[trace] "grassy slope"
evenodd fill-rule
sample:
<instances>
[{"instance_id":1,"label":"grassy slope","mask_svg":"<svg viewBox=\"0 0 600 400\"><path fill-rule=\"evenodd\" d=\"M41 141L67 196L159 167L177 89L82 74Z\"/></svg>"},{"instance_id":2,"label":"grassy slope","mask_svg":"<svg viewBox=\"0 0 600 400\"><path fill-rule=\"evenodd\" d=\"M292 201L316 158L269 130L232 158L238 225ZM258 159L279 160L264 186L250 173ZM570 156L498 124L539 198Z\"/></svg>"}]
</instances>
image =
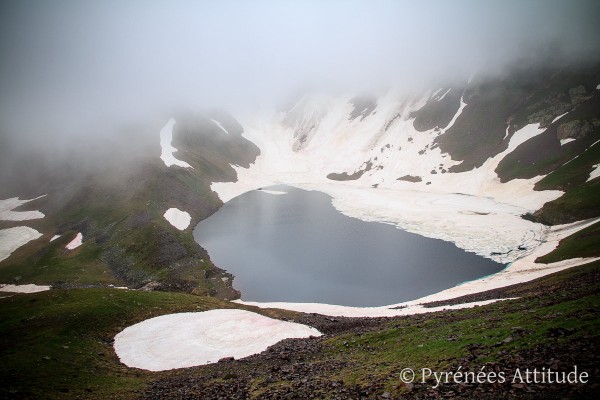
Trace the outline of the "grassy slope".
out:
<instances>
[{"instance_id":1,"label":"grassy slope","mask_svg":"<svg viewBox=\"0 0 600 400\"><path fill-rule=\"evenodd\" d=\"M549 225L563 224L596 217L600 216L600 179L595 179L579 186L572 188L556 200L546 203L542 208L526 218Z\"/></svg>"},{"instance_id":2,"label":"grassy slope","mask_svg":"<svg viewBox=\"0 0 600 400\"><path fill-rule=\"evenodd\" d=\"M47 216L43 219L26 224L46 235L21 247L0 265L0 282L40 283L58 285L99 285L111 284L138 287L152 281L158 281L164 290L195 291L200 294L214 294L227 298L235 297L236 293L220 278L226 276L212 264L208 255L193 239L191 232L197 222L213 213L222 203L210 187L211 182L234 180L236 176L231 164L248 165L258 154L258 148L240 136L241 128L231 117L221 114L220 119L231 133L227 135L216 125L205 117L181 116L175 128L174 145L181 150L175 155L191 164L195 168L166 167L159 158L158 135L126 137L116 148L127 149L143 148L133 158L128 150L112 157L113 163L107 166L102 159L96 167L77 175L67 168L54 176L55 185L47 185L46 189L55 190L28 207L39 207ZM192 221L189 227L183 232L173 228L163 216L164 212L173 206L191 213ZM83 232L84 244L74 251L65 251L64 246L77 232ZM49 239L57 232L64 234L59 240L49 243ZM15 226L3 222L0 227Z\"/></svg>"},{"instance_id":3,"label":"grassy slope","mask_svg":"<svg viewBox=\"0 0 600 400\"><path fill-rule=\"evenodd\" d=\"M600 143L596 143L585 151L578 157L560 167L552 172L536 183L535 190L560 190L565 191L575 186L580 185L585 183L593 169L593 165L600 163Z\"/></svg>"},{"instance_id":4,"label":"grassy slope","mask_svg":"<svg viewBox=\"0 0 600 400\"><path fill-rule=\"evenodd\" d=\"M133 391L141 388L150 375L136 370L131 370L120 364L112 348L112 338L124 327L158 315L176 312L200 311L217 308L230 308L231 304L216 299L176 293L127 291L114 289L73 289L69 290L56 290L35 294L14 296L0 300L0 397L57 398L73 397L106 398L117 394L124 397L131 396Z\"/></svg>"},{"instance_id":5,"label":"grassy slope","mask_svg":"<svg viewBox=\"0 0 600 400\"><path fill-rule=\"evenodd\" d=\"M468 363L472 369L487 363L495 362L551 341L556 348L579 339L597 341L600 334L600 321L598 317L600 284L596 279L600 270L600 261L592 264L542 278L526 285L532 293L518 300L503 302L473 309L380 320L364 330L346 329L319 339L321 346L308 354L298 355L294 351L288 358L257 356L244 363L234 362L225 368L220 364L166 373L153 373L129 369L120 364L112 348L111 340L122 328L151 317L174 312L197 311L238 306L212 298L175 293L123 291L114 289L83 289L59 290L0 299L0 398L136 398L150 381L189 375L209 386L223 383L221 373L244 376L245 369L254 372L249 382L250 391L255 397L269 398L283 387L295 391L303 390L302 378L308 378L312 382L341 382L341 388L374 387L376 391L400 395L407 389L399 382L397 373L403 368L447 370ZM318 369L318 375L301 375L270 381L264 380L273 370L273 362L299 368L304 364L312 366L331 365L338 367ZM339 389L327 386L314 392L323 399L332 396ZM477 358L466 361L474 344L478 347ZM173 394L195 388L178 384ZM566 331L570 334L551 339L552 332ZM501 342L510 335L514 340L509 343Z\"/></svg>"},{"instance_id":6,"label":"grassy slope","mask_svg":"<svg viewBox=\"0 0 600 400\"><path fill-rule=\"evenodd\" d=\"M461 88L456 88L452 87L446 94L442 100L439 100L440 94L438 94L435 98L431 99L420 109L410 114L410 117L414 117L413 125L416 130L421 132L438 127L441 129L445 128L449 123L460 107L460 100L463 92ZM440 93L443 93L447 90L445 89Z\"/></svg>"},{"instance_id":7,"label":"grassy slope","mask_svg":"<svg viewBox=\"0 0 600 400\"><path fill-rule=\"evenodd\" d=\"M596 257L600 256L600 221L560 241L559 246L552 252L537 259L536 262L547 263L551 263L568 259L582 257Z\"/></svg>"},{"instance_id":8,"label":"grassy slope","mask_svg":"<svg viewBox=\"0 0 600 400\"><path fill-rule=\"evenodd\" d=\"M483 365L489 362L499 362L499 351L512 353L546 343L550 332L554 329L575 329L576 333L568 340L588 335L598 336L600 324L597 313L590 312L600 305L600 297L595 294L589 294L581 298L553 303L549 298L543 299L527 298L523 300L507 302L469 310L446 313L444 318L425 318L419 323L392 322L386 328L361 336L352 335L337 337L330 340L330 353L333 358L342 360L349 366L335 373L330 379L340 379L347 385L365 385L375 376L385 380L384 390L397 394L403 393L404 386L390 377L398 373L400 369L408 367L418 371L425 367L440 371L454 371L462 358L469 356L468 346L474 344L486 349L479 354L475 365ZM516 335L515 327L519 327L525 335ZM501 342L509 337L516 338L509 343ZM560 319L544 317L554 315L561 315ZM477 370L472 364L471 369Z\"/></svg>"},{"instance_id":9,"label":"grassy slope","mask_svg":"<svg viewBox=\"0 0 600 400\"><path fill-rule=\"evenodd\" d=\"M567 191L561 197L546 204L532 215L528 215L527 218L543 223L551 225L567 223L600 216L600 179L596 179L586 182L594 165L600 162L600 144L595 144L577 158L555 170L537 183L535 187L536 190L550 190L554 189Z\"/></svg>"},{"instance_id":10,"label":"grassy slope","mask_svg":"<svg viewBox=\"0 0 600 400\"><path fill-rule=\"evenodd\" d=\"M471 83L464 93L464 98L467 105L452 127L434 140L444 152L449 153L453 160L459 160L463 162L451 168L449 172L460 172L470 170L506 149L511 136L505 137L507 128L512 133L531 123L539 123L548 130L543 134L521 145L503 160L496 171L502 182L517 178L529 178L550 172L583 151L594 141L592 137L598 135L597 129L594 134L565 146L560 146L556 134L557 124L549 124L553 119L569 111L566 117L561 119L561 123L576 119L585 120L598 117L598 97L595 89L599 78L597 65L560 68L531 68L526 66L512 70L509 74ZM582 85L597 98L573 108L568 90Z\"/></svg>"},{"instance_id":11,"label":"grassy slope","mask_svg":"<svg viewBox=\"0 0 600 400\"><path fill-rule=\"evenodd\" d=\"M146 281L164 279L167 265L158 264L162 236L174 239L191 255L199 247L188 232L182 233L174 229L162 215L167 208L159 179L133 182L128 178L107 181L96 181L76 192L70 200L55 213L48 213L44 220L28 224L47 235L20 248L0 265L0 282L11 282L17 277L21 277L20 281L38 283L103 284L107 283L136 285ZM127 260L121 268L116 266L117 262L107 262L106 249L122 249L122 259ZM79 231L84 232L84 245L73 251L68 251L63 248ZM134 216L142 213L147 214L148 220L134 225L132 220ZM63 233L62 237L51 243L47 242L55 231ZM203 269L208 269L210 265L205 265L197 271L196 280L203 276ZM159 176L158 166L149 168ZM174 173L176 179L179 174L187 174L181 170ZM199 195L200 201L211 204Z\"/></svg>"},{"instance_id":12,"label":"grassy slope","mask_svg":"<svg viewBox=\"0 0 600 400\"><path fill-rule=\"evenodd\" d=\"M68 231L59 238L52 242L48 242L50 237L46 236L39 239L16 251L0 268L0 282L21 283L25 282L29 283L42 284L68 282L79 285L100 284L107 284L124 285L123 281L114 276L111 270L104 265L99 259L100 248L93 243L88 244L72 251L68 251L64 248L77 234L73 231Z\"/></svg>"}]
</instances>

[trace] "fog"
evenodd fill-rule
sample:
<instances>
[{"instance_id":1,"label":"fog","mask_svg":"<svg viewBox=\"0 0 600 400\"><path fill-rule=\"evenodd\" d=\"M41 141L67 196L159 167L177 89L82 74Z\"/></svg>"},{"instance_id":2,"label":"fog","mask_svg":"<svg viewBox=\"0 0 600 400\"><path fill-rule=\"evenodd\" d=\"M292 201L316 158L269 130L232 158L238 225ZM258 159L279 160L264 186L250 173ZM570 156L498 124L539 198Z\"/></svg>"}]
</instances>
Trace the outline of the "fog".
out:
<instances>
[{"instance_id":1,"label":"fog","mask_svg":"<svg viewBox=\"0 0 600 400\"><path fill-rule=\"evenodd\" d=\"M4 144L10 138L20 138L23 143L69 141L110 133L123 123L134 124L154 118L159 121L175 110L214 107L245 111L279 103L294 93L309 91L379 92L391 87L409 91L467 77L475 73L496 73L542 49L553 52L558 63L598 56L600 39L600 2L593 0L525 0L335 1L259 1L144 1L16 0L2 2L0 6L0 130Z\"/></svg>"}]
</instances>

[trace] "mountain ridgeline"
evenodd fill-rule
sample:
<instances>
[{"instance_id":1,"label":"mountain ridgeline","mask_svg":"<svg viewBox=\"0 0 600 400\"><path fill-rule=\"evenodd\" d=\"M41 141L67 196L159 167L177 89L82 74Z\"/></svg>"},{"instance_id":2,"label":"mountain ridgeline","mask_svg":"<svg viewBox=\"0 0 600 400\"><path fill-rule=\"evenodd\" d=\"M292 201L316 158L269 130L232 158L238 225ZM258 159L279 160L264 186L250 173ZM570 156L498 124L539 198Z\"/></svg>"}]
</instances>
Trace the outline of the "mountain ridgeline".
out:
<instances>
[{"instance_id":1,"label":"mountain ridgeline","mask_svg":"<svg viewBox=\"0 0 600 400\"><path fill-rule=\"evenodd\" d=\"M217 195L209 189L212 182L235 180L237 175L231 165L248 166L259 153L258 148L240 136L243 128L231 117L223 112L210 116L219 119L227 134L205 114L177 116L172 144L178 151L177 156L187 161L193 168L169 167L158 157L161 153L158 134L160 125L145 129L139 128L132 133L119 137L109 148L104 144L76 149L71 160L43 160L36 164L35 154L25 154L13 163L22 165L26 173L24 179L11 179L3 185L3 198L18 196L24 197L45 196L26 205L45 214L44 219L25 221L26 225L38 230L43 236L16 250L0 267L0 280L4 282L48 282L57 287L111 285L154 290L175 290L232 298L239 296L227 282L229 276L212 264L208 255L192 238L191 229L197 222L215 212L222 204ZM187 211L192 217L189 231L179 231L162 216L171 207ZM83 236L83 245L71 252L64 247L79 231ZM1 221L2 228L25 224L21 222ZM58 239L48 242L53 235L61 235Z\"/></svg>"},{"instance_id":2,"label":"mountain ridgeline","mask_svg":"<svg viewBox=\"0 0 600 400\"><path fill-rule=\"evenodd\" d=\"M551 226L600 216L600 181L594 173L600 162L600 64L557 68L517 68L500 76L473 79L409 98L357 96L342 100L305 97L277 118L281 126L292 131L290 152L296 154L332 154L319 178L326 182L405 190L433 190L444 187L451 177L482 170L488 164L493 170L483 180L505 182L537 178L535 190L562 190L563 194L524 217ZM23 206L18 210L41 210L45 218L21 222L0 220L0 230L27 224L44 235L20 247L0 264L0 282L50 284L56 287L112 286L193 292L230 299L240 296L231 286L231 276L213 264L208 254L194 241L191 232L196 223L214 213L223 203L210 186L215 182L234 182L239 178L235 168L250 168L263 151L243 135L245 128L232 116L223 112L175 115L172 145L177 151L174 155L191 167L167 166L160 158L159 130L164 122L130 129L110 146L81 145L67 159L25 154L4 162L0 198L45 196ZM182 209L191 215L191 225L178 231L163 215L168 208ZM332 110L343 115L343 135L330 140L319 137L319 133L337 125L330 121ZM537 133L510 145L516 134L533 123ZM80 232L84 243L72 252L64 248Z\"/></svg>"}]
</instances>

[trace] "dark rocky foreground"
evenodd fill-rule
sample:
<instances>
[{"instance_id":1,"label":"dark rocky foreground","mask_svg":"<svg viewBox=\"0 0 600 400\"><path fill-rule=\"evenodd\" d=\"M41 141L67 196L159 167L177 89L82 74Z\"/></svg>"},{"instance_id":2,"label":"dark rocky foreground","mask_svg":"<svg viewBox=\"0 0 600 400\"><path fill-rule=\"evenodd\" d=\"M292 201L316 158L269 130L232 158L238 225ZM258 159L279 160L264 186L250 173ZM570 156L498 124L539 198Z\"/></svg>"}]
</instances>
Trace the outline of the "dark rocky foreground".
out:
<instances>
[{"instance_id":1,"label":"dark rocky foreground","mask_svg":"<svg viewBox=\"0 0 600 400\"><path fill-rule=\"evenodd\" d=\"M241 361L226 360L213 367L182 373L154 382L140 398L147 399L165 398L182 399L314 399L323 398L346 399L388 399L395 398L418 399L462 398L497 399L501 398L522 399L595 399L600 388L597 377L600 373L597 341L577 340L559 348L551 344L500 357L499 361L485 363L485 368L473 365L468 359L487 349L474 347L469 357L458 360L459 364L447 369L455 372L460 365L462 371L487 372L495 371L499 376L503 373L507 380L503 383L446 383L435 389L435 381L426 383L402 384L398 374L372 380L369 384L345 385L343 381L329 380L321 377L349 365L332 362L306 362L312 353L322 351L318 342L296 341L297 343L279 343L264 354ZM577 365L579 371L594 371L589 383L583 384L533 384L521 383L526 377L526 369L541 371L548 366L549 359L558 371L571 372L573 365ZM404 387L405 394L401 396L392 395L386 388L390 381L395 381ZM523 380L517 379L511 383L518 368ZM286 384L278 387L277 382Z\"/></svg>"},{"instance_id":2,"label":"dark rocky foreground","mask_svg":"<svg viewBox=\"0 0 600 400\"><path fill-rule=\"evenodd\" d=\"M160 373L139 397L143 399L165 398L170 399L303 399L316 398L345 399L386 399L397 398L420 399L460 398L499 399L576 399L595 398L600 386L598 283L600 262L555 274L527 283L499 290L497 295L520 295L520 299L500 303L493 308L481 307L472 310L454 311L394 318L332 318L311 314L294 320L312 325L324 333L324 337L282 341L263 353L240 360L226 359L212 365ZM390 328L408 332L412 327L425 343L433 340L431 333L440 334L449 346L460 342L461 356L445 356L443 347L436 352L423 354L420 359L397 359L385 349L386 340L392 340L388 333ZM492 381L480 383L459 377L457 382L441 377L442 383L438 386L433 376L422 382L418 372L430 366L437 372L484 372ZM576 365L580 380L582 370L587 374L586 383L542 383L543 377L538 374L536 384L532 374L527 382L526 371L559 371L552 379L573 371ZM403 383L402 378L408 366L418 373L412 383ZM473 340L473 328L460 328L479 320L481 340ZM395 346L411 343L415 333L407 333ZM489 298L489 293L470 296L462 301L473 301ZM514 318L530 314L515 327ZM496 334L505 339L487 340ZM503 382L492 377L504 376ZM363 340L363 345L353 344Z\"/></svg>"}]
</instances>

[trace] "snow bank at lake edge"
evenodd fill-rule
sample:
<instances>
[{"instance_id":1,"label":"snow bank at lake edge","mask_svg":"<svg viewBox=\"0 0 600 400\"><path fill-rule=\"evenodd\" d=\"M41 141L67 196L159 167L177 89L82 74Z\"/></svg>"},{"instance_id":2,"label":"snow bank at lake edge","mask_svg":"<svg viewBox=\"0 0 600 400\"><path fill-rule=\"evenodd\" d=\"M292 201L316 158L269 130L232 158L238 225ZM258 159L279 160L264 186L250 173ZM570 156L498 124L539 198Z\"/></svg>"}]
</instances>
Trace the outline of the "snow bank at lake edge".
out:
<instances>
[{"instance_id":1,"label":"snow bank at lake edge","mask_svg":"<svg viewBox=\"0 0 600 400\"><path fill-rule=\"evenodd\" d=\"M558 246L559 241L599 221L600 217L590 220L552 227L546 242L539 246L532 252L512 263L505 269L495 274L461 284L434 294L410 301L381 307L353 307L314 303L262 302L255 302L235 301L236 303L266 308L277 308L306 313L317 313L330 316L359 317L386 317L417 314L481 305L498 300L491 300L486 302L466 303L453 306L445 306L426 308L421 305L430 302L448 300L470 294L474 294L515 284L527 282L555 272L592 262L600 259L600 257L571 259L549 264L538 264L534 261L539 257L549 253Z\"/></svg>"}]
</instances>

